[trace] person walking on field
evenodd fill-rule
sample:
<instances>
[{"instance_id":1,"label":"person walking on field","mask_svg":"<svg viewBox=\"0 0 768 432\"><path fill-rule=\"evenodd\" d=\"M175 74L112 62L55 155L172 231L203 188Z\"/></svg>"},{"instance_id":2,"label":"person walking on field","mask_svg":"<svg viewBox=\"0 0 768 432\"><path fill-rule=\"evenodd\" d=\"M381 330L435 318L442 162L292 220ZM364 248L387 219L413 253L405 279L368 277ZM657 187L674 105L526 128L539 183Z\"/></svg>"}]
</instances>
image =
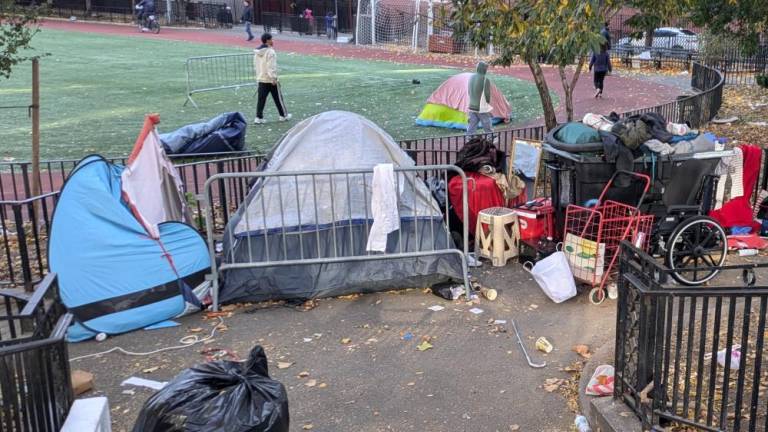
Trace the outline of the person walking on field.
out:
<instances>
[{"instance_id":1,"label":"person walking on field","mask_svg":"<svg viewBox=\"0 0 768 432\"><path fill-rule=\"evenodd\" d=\"M245 0L243 3L244 5L244 9L241 16L241 22L243 22L245 26L245 30L247 35L247 41L250 41L254 39L254 35L252 33L251 29L251 25L253 21L253 9L249 0Z\"/></svg>"},{"instance_id":2,"label":"person walking on field","mask_svg":"<svg viewBox=\"0 0 768 432\"><path fill-rule=\"evenodd\" d=\"M604 87L605 76L612 71L610 56L605 46L602 46L600 53L593 53L589 64L589 68L590 72L594 67L594 86L596 90L595 98L602 98Z\"/></svg>"},{"instance_id":3,"label":"person walking on field","mask_svg":"<svg viewBox=\"0 0 768 432\"><path fill-rule=\"evenodd\" d=\"M255 50L254 63L258 85L257 113L253 124L261 124L265 123L263 113L268 95L271 95L276 105L278 112L280 121L286 121L291 119L292 115L287 112L280 87L277 71L276 53L273 47L272 34L266 33L261 36L262 45Z\"/></svg>"},{"instance_id":4,"label":"person walking on field","mask_svg":"<svg viewBox=\"0 0 768 432\"><path fill-rule=\"evenodd\" d=\"M482 61L478 63L476 73L473 74L469 82L469 101L468 124L467 135L473 135L477 130L478 123L480 123L484 131L489 134L493 131L491 111L492 111L491 100L491 82L486 76L488 65Z\"/></svg>"}]
</instances>

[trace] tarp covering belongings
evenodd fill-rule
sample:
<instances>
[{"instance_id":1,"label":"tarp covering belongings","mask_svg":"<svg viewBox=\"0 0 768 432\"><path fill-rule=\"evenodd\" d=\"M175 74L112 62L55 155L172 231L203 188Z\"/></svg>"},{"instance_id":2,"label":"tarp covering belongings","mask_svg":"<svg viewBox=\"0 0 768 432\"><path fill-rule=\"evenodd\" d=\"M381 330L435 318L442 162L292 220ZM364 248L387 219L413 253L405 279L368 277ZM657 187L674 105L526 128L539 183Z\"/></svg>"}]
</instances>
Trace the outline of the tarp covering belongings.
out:
<instances>
[{"instance_id":1,"label":"tarp covering belongings","mask_svg":"<svg viewBox=\"0 0 768 432\"><path fill-rule=\"evenodd\" d=\"M200 307L200 301L193 293L194 288L201 285L211 263L204 240L195 229L183 222L186 218L178 177L162 151L154 129L157 117L148 117L127 167L110 163L99 156L87 156L74 169L61 191L52 222L48 251L51 271L57 272L62 301L76 319L67 336L72 341L85 340L99 333L116 334L137 329L166 320L185 312L188 303Z\"/></svg>"},{"instance_id":2,"label":"tarp covering belongings","mask_svg":"<svg viewBox=\"0 0 768 432\"><path fill-rule=\"evenodd\" d=\"M257 180L243 203L225 228L222 263L242 263L367 255L368 232L373 223L371 201L374 192L372 174L362 174L273 177L263 177ZM309 298L343 295L351 293L427 286L452 279L462 280L461 262L457 255L439 255L369 261L230 269L223 272L220 302L257 301L272 299ZM414 167L414 163L388 134L364 117L349 112L331 111L306 119L287 132L268 157L264 173L280 173L299 171L372 169L379 164L391 164L395 167ZM411 173L395 172L400 229L387 234L385 251L389 253L423 251L447 249L454 246L446 233L441 211L422 179Z\"/></svg>"},{"instance_id":3,"label":"tarp covering belongings","mask_svg":"<svg viewBox=\"0 0 768 432\"><path fill-rule=\"evenodd\" d=\"M238 112L231 112L222 114L206 122L188 125L169 133L161 134L160 139L168 154L195 154L240 151L244 150L247 122L242 114Z\"/></svg>"},{"instance_id":4,"label":"tarp covering belongings","mask_svg":"<svg viewBox=\"0 0 768 432\"><path fill-rule=\"evenodd\" d=\"M451 77L441 84L428 99L426 104L416 121L417 126L432 126L466 130L468 125L469 97L469 81L473 73L462 73ZM494 124L508 121L511 114L510 105L504 96L492 82L491 85L491 97L492 115Z\"/></svg>"}]
</instances>

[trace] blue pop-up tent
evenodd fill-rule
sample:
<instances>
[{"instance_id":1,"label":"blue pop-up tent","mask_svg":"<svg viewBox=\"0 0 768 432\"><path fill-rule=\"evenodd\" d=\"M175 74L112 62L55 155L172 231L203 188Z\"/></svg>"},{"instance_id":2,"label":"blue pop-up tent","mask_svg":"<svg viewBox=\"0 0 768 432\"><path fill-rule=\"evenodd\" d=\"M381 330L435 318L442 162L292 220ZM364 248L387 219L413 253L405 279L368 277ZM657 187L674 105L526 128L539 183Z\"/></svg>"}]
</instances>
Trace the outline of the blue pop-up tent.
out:
<instances>
[{"instance_id":1,"label":"blue pop-up tent","mask_svg":"<svg viewBox=\"0 0 768 432\"><path fill-rule=\"evenodd\" d=\"M115 334L142 328L171 318L184 312L187 302L195 303L197 299L191 291L201 283L210 266L210 260L205 241L195 229L181 222L165 222L158 225L159 237L153 238L132 212L121 190L121 175L126 168L109 162L98 156L89 156L79 163L62 188L53 219L49 241L49 263L51 271L57 272L62 302L75 317L76 323L70 328L68 336L71 341L88 339L99 333Z\"/></svg>"}]
</instances>

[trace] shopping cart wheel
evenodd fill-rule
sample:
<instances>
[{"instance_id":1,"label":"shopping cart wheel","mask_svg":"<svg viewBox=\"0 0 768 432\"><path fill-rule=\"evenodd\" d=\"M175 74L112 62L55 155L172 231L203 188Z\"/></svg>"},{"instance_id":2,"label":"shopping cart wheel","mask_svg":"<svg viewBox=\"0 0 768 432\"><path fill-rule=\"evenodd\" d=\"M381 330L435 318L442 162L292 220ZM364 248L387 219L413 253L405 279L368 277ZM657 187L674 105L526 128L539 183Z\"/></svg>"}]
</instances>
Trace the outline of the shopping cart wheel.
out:
<instances>
[{"instance_id":1,"label":"shopping cart wheel","mask_svg":"<svg viewBox=\"0 0 768 432\"><path fill-rule=\"evenodd\" d=\"M721 225L714 219L704 216L695 216L685 220L674 229L666 244L666 264L673 271L671 275L678 282L685 285L702 285L717 275L727 256L727 236Z\"/></svg>"},{"instance_id":2,"label":"shopping cart wheel","mask_svg":"<svg viewBox=\"0 0 768 432\"><path fill-rule=\"evenodd\" d=\"M591 290L589 294L589 301L595 305L599 305L603 303L606 297L606 293L605 290L599 287L596 287Z\"/></svg>"}]
</instances>

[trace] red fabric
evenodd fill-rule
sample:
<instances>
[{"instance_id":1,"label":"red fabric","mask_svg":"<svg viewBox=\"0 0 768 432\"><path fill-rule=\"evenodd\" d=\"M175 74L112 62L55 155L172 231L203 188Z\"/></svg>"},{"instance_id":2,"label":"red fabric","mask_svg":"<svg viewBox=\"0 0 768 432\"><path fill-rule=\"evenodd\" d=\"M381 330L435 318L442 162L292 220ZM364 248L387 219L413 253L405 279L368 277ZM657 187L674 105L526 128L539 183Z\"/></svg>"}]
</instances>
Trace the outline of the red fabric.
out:
<instances>
[{"instance_id":1,"label":"red fabric","mask_svg":"<svg viewBox=\"0 0 768 432\"><path fill-rule=\"evenodd\" d=\"M720 209L711 211L709 216L718 221L722 226L727 228L737 226L751 226L754 232L760 230L760 224L754 220L752 208L750 201L751 191L753 190L758 179L761 161L762 150L755 146L745 145L740 147L744 156L743 169L743 189L746 195L739 197L733 198L724 204Z\"/></svg>"},{"instance_id":2,"label":"red fabric","mask_svg":"<svg viewBox=\"0 0 768 432\"><path fill-rule=\"evenodd\" d=\"M750 234L746 235L731 235L727 237L727 240L729 249L765 249L768 245L768 240L760 237L756 234Z\"/></svg>"},{"instance_id":3,"label":"red fabric","mask_svg":"<svg viewBox=\"0 0 768 432\"><path fill-rule=\"evenodd\" d=\"M492 207L508 207L519 202L525 202L525 192L510 202L505 202L502 192L497 186L493 178L474 172L467 172L468 192L468 210L469 220L468 231L473 235L476 228L477 218L480 211ZM463 215L462 184L460 176L455 176L449 181L448 188L448 193L450 201L453 206L456 215L464 224Z\"/></svg>"}]
</instances>

